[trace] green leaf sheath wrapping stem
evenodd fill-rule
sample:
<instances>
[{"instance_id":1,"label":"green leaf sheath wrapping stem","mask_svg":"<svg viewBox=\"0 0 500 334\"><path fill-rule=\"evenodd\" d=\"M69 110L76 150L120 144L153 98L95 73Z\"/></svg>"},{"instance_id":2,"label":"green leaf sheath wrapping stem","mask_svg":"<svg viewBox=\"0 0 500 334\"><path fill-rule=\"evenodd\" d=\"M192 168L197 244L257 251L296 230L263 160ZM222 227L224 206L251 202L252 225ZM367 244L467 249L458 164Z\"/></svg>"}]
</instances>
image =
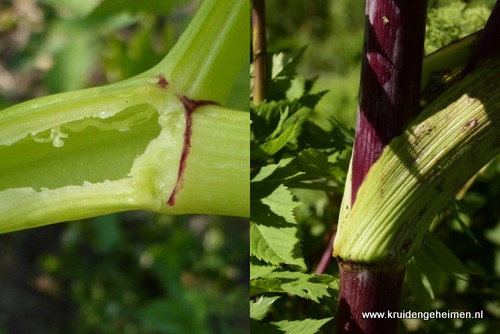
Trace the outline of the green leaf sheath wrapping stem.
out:
<instances>
[{"instance_id":1,"label":"green leaf sheath wrapping stem","mask_svg":"<svg viewBox=\"0 0 500 334\"><path fill-rule=\"evenodd\" d=\"M372 166L358 193L358 199L350 210L340 222L335 241L334 255L344 261L378 265L405 264L421 246L433 217L459 189L472 176L500 152L500 87L497 82L500 75L500 58L494 58L464 78L427 107L408 127L402 135L397 137L386 147L378 161Z\"/></svg>"},{"instance_id":2,"label":"green leaf sheath wrapping stem","mask_svg":"<svg viewBox=\"0 0 500 334\"><path fill-rule=\"evenodd\" d=\"M245 73L249 73L250 33L250 4L248 0L204 0L195 17L174 47L160 63L143 75L155 75L161 72L175 90L195 100L209 100L224 103L228 96L236 78L244 65L246 69Z\"/></svg>"},{"instance_id":3,"label":"green leaf sheath wrapping stem","mask_svg":"<svg viewBox=\"0 0 500 334\"><path fill-rule=\"evenodd\" d=\"M0 111L0 233L126 210L145 209L167 214L201 213L242 216L249 216L249 113L222 107L232 89L237 76L248 59L249 24L248 19L249 4L245 1L205 0L187 31L165 59L151 70L130 79L110 85L39 98Z\"/></svg>"}]
</instances>

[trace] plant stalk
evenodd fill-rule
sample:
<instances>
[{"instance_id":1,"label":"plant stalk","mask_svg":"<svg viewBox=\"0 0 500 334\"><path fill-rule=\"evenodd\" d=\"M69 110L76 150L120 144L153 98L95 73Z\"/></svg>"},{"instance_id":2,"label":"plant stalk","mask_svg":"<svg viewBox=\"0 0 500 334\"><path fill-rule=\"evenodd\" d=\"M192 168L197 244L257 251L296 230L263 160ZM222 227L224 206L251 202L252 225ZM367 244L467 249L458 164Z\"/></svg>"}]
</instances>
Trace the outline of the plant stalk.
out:
<instances>
[{"instance_id":1,"label":"plant stalk","mask_svg":"<svg viewBox=\"0 0 500 334\"><path fill-rule=\"evenodd\" d=\"M385 146L389 143L391 139L400 134L409 120L416 116L418 112L420 83L422 67L427 1L368 0L366 6L366 12L365 33L361 77L360 101L353 156L351 203L355 201L358 190L372 164L377 160Z\"/></svg>"},{"instance_id":2,"label":"plant stalk","mask_svg":"<svg viewBox=\"0 0 500 334\"><path fill-rule=\"evenodd\" d=\"M345 215L354 204L359 190L370 168L378 160L384 149L393 138L401 134L408 122L418 114L423 55L427 1L368 0L366 4L366 15L361 78L360 98L357 125L352 160L346 188L344 203L349 207L343 210L341 217ZM404 271L401 266L392 266L381 269L352 261L343 254L339 257L340 269L340 279L338 325L338 333L397 333L398 321L394 319L381 320L363 319L360 312L381 311L397 311L399 307ZM340 224L336 240L342 232Z\"/></svg>"},{"instance_id":3,"label":"plant stalk","mask_svg":"<svg viewBox=\"0 0 500 334\"><path fill-rule=\"evenodd\" d=\"M387 269L373 268L362 266L358 267L348 263L340 262L340 280L343 286L339 292L339 303L338 314L345 318L338 330L341 333L349 333L378 334L397 333L398 329L398 322L391 319L375 319L363 316L363 312L382 312L386 315L388 311L395 311L399 309L405 273L404 266Z\"/></svg>"},{"instance_id":4,"label":"plant stalk","mask_svg":"<svg viewBox=\"0 0 500 334\"><path fill-rule=\"evenodd\" d=\"M43 97L15 105L0 112L0 233L18 230L127 210L150 210L161 213L174 214L198 213L242 216L249 216L248 162L249 158L249 113L223 107L248 56L249 16L249 3L245 0L205 0L189 26L176 45L160 63L151 69L132 78L104 86Z\"/></svg>"},{"instance_id":5,"label":"plant stalk","mask_svg":"<svg viewBox=\"0 0 500 334\"><path fill-rule=\"evenodd\" d=\"M252 0L252 37L253 59L253 95L252 99L254 104L258 104L264 101L266 96L267 68L267 54L266 31L266 21L265 0Z\"/></svg>"},{"instance_id":6,"label":"plant stalk","mask_svg":"<svg viewBox=\"0 0 500 334\"><path fill-rule=\"evenodd\" d=\"M472 71L483 61L488 58L499 54L500 52L500 31L500 2L496 0L496 2L483 31L480 37L478 44L468 62L462 74L463 77Z\"/></svg>"}]
</instances>

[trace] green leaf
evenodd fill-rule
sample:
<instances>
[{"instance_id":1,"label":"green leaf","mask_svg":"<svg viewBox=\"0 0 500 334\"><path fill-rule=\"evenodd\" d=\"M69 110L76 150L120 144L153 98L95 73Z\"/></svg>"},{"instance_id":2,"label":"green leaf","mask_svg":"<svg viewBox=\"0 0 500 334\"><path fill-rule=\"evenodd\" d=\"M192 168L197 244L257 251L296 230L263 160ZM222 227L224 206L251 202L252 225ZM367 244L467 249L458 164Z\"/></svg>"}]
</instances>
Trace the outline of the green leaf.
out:
<instances>
[{"instance_id":1,"label":"green leaf","mask_svg":"<svg viewBox=\"0 0 500 334\"><path fill-rule=\"evenodd\" d=\"M299 240L296 235L297 233L297 227L281 227L283 228L262 225L252 222L250 231L251 235L250 240L250 254L256 257L260 260L279 266L283 264L296 265L305 270L306 266L300 255L300 249L298 249Z\"/></svg>"},{"instance_id":2,"label":"green leaf","mask_svg":"<svg viewBox=\"0 0 500 334\"><path fill-rule=\"evenodd\" d=\"M256 149L252 151L251 155L253 160L267 158L275 154L283 148L294 136L296 132L296 126L286 128L281 134L274 138L269 140L262 144Z\"/></svg>"},{"instance_id":3,"label":"green leaf","mask_svg":"<svg viewBox=\"0 0 500 334\"><path fill-rule=\"evenodd\" d=\"M297 66L303 54L307 47L300 47L302 48L295 49L285 52L279 52L272 55L272 79L268 86L268 90L266 98L268 101L286 99L286 92L291 86L292 81L296 74Z\"/></svg>"},{"instance_id":4,"label":"green leaf","mask_svg":"<svg viewBox=\"0 0 500 334\"><path fill-rule=\"evenodd\" d=\"M286 176L293 175L296 171L294 166L291 167L292 171L290 174L290 172L280 173L280 176L276 176L278 170L290 170L290 168L287 168L294 159L295 158L283 158L278 163L274 164L265 165L256 173L251 182L258 182L266 180L266 182L278 184L283 180L282 174Z\"/></svg>"},{"instance_id":5,"label":"green leaf","mask_svg":"<svg viewBox=\"0 0 500 334\"><path fill-rule=\"evenodd\" d=\"M476 272L465 266L445 244L438 238L432 233L428 233L427 238L426 244L423 249L423 253L424 253L431 259L435 262L437 266L445 272L449 274L477 274Z\"/></svg>"},{"instance_id":6,"label":"green leaf","mask_svg":"<svg viewBox=\"0 0 500 334\"><path fill-rule=\"evenodd\" d=\"M435 296L441 289L446 275L471 274L478 274L464 265L438 237L431 233L428 233L426 243L421 252L417 253L410 262L407 268L407 278L416 300L423 308L429 308L431 302Z\"/></svg>"},{"instance_id":7,"label":"green leaf","mask_svg":"<svg viewBox=\"0 0 500 334\"><path fill-rule=\"evenodd\" d=\"M276 326L272 324L268 323L262 323L256 320L250 319L250 332L252 333L265 334L279 334L284 332Z\"/></svg>"},{"instance_id":8,"label":"green leaf","mask_svg":"<svg viewBox=\"0 0 500 334\"><path fill-rule=\"evenodd\" d=\"M285 320L277 322L273 322L272 324L278 327L282 331L288 334L313 334L318 332L322 326L334 318L325 318L320 320L312 319L299 320L291 321Z\"/></svg>"},{"instance_id":9,"label":"green leaf","mask_svg":"<svg viewBox=\"0 0 500 334\"><path fill-rule=\"evenodd\" d=\"M430 298L434 299L436 295L440 290L444 279L445 278L444 273L441 268L437 265L435 261L431 258L424 252L419 252L414 258L414 263L419 274L420 275L421 283L427 292Z\"/></svg>"},{"instance_id":10,"label":"green leaf","mask_svg":"<svg viewBox=\"0 0 500 334\"><path fill-rule=\"evenodd\" d=\"M293 294L303 298L311 300L319 304L319 298L326 297L335 298L338 290L338 280L332 276L328 275L320 275L290 271L278 271L270 274L263 278L251 281L251 295L266 292Z\"/></svg>"},{"instance_id":11,"label":"green leaf","mask_svg":"<svg viewBox=\"0 0 500 334\"><path fill-rule=\"evenodd\" d=\"M284 293L284 291L281 287L281 280L277 278L262 278L260 279L252 279L250 282L250 296L253 296L264 293Z\"/></svg>"},{"instance_id":12,"label":"green leaf","mask_svg":"<svg viewBox=\"0 0 500 334\"><path fill-rule=\"evenodd\" d=\"M269 265L265 265L254 257L251 257L250 266L250 279L254 279L267 276L275 270L278 268L275 266Z\"/></svg>"},{"instance_id":13,"label":"green leaf","mask_svg":"<svg viewBox=\"0 0 500 334\"><path fill-rule=\"evenodd\" d=\"M63 21L53 26L50 41L54 44L59 44L64 41L64 47L59 49L55 45L54 64L49 71L44 79L44 81L50 93L56 93L84 88L87 83L88 75L96 57L96 48L95 31L89 30L87 25L81 22Z\"/></svg>"},{"instance_id":14,"label":"green leaf","mask_svg":"<svg viewBox=\"0 0 500 334\"><path fill-rule=\"evenodd\" d=\"M413 293L413 296L418 304L424 309L430 309L433 298L433 292L428 290L428 286L424 286L423 279L424 279L421 274L415 263L415 258L410 260L407 266L406 273L406 279Z\"/></svg>"},{"instance_id":15,"label":"green leaf","mask_svg":"<svg viewBox=\"0 0 500 334\"><path fill-rule=\"evenodd\" d=\"M270 208L272 212L279 216L284 218L288 223L296 223L293 211L294 208L300 206L302 203L295 201L293 194L284 186L280 185L268 196L262 199L261 201Z\"/></svg>"},{"instance_id":16,"label":"green leaf","mask_svg":"<svg viewBox=\"0 0 500 334\"><path fill-rule=\"evenodd\" d=\"M266 315L269 311L274 302L280 298L279 296L272 297L268 297L260 296L257 300L253 301L250 302L250 318L253 319L258 320L262 320Z\"/></svg>"},{"instance_id":17,"label":"green leaf","mask_svg":"<svg viewBox=\"0 0 500 334\"><path fill-rule=\"evenodd\" d=\"M254 182L251 185L251 192L255 194L264 194L264 199L259 199L252 198L251 203L251 211L250 254L261 260L278 266L282 264L296 265L303 269L306 269L301 253L298 235L298 230L293 213L293 209L301 204L294 200L293 196L285 186L281 185L274 189L270 185Z\"/></svg>"}]
</instances>

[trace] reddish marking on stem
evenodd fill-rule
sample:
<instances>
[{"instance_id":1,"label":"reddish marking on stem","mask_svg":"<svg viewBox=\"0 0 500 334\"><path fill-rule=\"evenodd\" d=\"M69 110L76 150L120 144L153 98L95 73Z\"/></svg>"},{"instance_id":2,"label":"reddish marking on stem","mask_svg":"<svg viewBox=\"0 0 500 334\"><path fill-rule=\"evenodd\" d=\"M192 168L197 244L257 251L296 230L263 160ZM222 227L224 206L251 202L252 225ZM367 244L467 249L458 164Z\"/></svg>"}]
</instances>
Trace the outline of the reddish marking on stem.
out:
<instances>
[{"instance_id":1,"label":"reddish marking on stem","mask_svg":"<svg viewBox=\"0 0 500 334\"><path fill-rule=\"evenodd\" d=\"M158 79L157 85L161 87L162 88L166 89L168 86L168 82L165 77L161 74L159 74L157 75Z\"/></svg>"},{"instance_id":2,"label":"reddish marking on stem","mask_svg":"<svg viewBox=\"0 0 500 334\"><path fill-rule=\"evenodd\" d=\"M183 177L185 169L191 146L192 126L192 116L196 109L203 106L217 104L216 102L207 100L193 100L185 96L177 96L182 103L184 108L185 114L185 120L184 143L183 149L181 154L176 184L167 202L168 205L171 206L175 205L176 196L182 187L183 183Z\"/></svg>"}]
</instances>

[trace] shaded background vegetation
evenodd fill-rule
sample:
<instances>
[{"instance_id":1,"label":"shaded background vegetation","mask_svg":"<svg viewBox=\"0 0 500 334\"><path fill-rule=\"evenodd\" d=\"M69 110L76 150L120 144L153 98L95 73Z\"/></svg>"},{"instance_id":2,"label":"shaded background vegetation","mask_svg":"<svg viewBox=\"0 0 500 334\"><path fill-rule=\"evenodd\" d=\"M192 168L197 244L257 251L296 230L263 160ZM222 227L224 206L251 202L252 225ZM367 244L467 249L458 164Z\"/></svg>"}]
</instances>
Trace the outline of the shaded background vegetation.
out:
<instances>
[{"instance_id":1,"label":"shaded background vegetation","mask_svg":"<svg viewBox=\"0 0 500 334\"><path fill-rule=\"evenodd\" d=\"M174 217L142 212L131 212L0 235L0 333L237 333L248 333L248 223L245 219L196 215ZM155 64L173 45L197 8L199 1L187 0L164 1L148 0L137 1L125 0L84 1L78 0L0 0L0 108L34 97L112 82L137 74ZM249 105L247 96L231 103L242 106Z\"/></svg>"},{"instance_id":2,"label":"shaded background vegetation","mask_svg":"<svg viewBox=\"0 0 500 334\"><path fill-rule=\"evenodd\" d=\"M407 281L402 309L406 310L425 311L437 310L484 311L484 320L439 319L426 321L418 320L405 320L402 325L402 333L492 333L500 331L500 207L500 162L498 158L479 174L477 178L463 194L452 200L433 224L433 228L438 237L445 243L466 266L474 270L477 274L452 276L437 266L427 268L427 272L421 274L422 285L429 296L433 295L434 299L429 301L413 292ZM326 129L330 127L332 116L348 127L354 128L357 107L364 18L364 0L333 0L299 1L274 0L267 3L270 51L285 50L308 45L298 70L300 76L310 79L318 76L312 91L329 91L314 110L316 124ZM430 0L425 51L429 53L453 40L469 34L483 27L495 0ZM301 225L304 254L309 270L313 272L326 248L336 224L336 217L342 194L341 190L327 193L311 190L294 191L300 201L311 204L302 206L296 210L297 219ZM335 305L325 300L318 304L289 298L284 302L276 302L268 320L321 318L335 315ZM327 274L338 275L336 264L331 264L327 270ZM323 327L325 333L334 329L333 322Z\"/></svg>"}]
</instances>

